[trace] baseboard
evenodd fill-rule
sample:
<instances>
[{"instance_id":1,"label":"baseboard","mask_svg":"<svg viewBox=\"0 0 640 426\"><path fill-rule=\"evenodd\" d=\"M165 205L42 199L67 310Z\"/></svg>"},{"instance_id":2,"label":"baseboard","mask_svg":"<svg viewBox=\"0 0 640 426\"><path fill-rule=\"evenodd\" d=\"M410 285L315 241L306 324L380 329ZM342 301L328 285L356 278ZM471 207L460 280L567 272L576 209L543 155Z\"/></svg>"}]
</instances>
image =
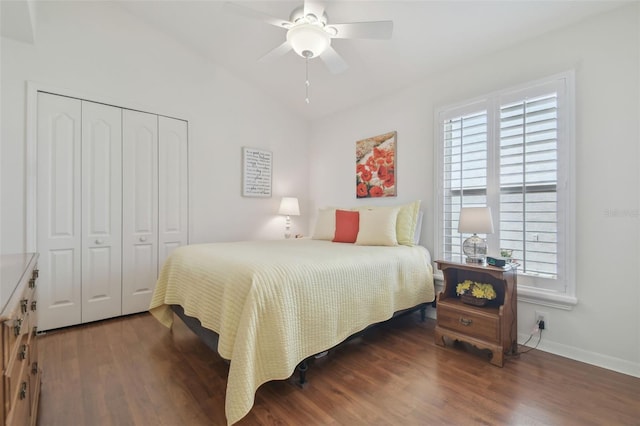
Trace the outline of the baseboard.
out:
<instances>
[{"instance_id":1,"label":"baseboard","mask_svg":"<svg viewBox=\"0 0 640 426\"><path fill-rule=\"evenodd\" d=\"M640 363L636 363L621 359L577 348L559 343L545 340L544 336L538 345L537 349L574 360L582 362L624 374L640 378ZM522 344L530 337L526 334L518 333L519 343ZM538 336L534 336L527 344L528 348L536 346Z\"/></svg>"}]
</instances>

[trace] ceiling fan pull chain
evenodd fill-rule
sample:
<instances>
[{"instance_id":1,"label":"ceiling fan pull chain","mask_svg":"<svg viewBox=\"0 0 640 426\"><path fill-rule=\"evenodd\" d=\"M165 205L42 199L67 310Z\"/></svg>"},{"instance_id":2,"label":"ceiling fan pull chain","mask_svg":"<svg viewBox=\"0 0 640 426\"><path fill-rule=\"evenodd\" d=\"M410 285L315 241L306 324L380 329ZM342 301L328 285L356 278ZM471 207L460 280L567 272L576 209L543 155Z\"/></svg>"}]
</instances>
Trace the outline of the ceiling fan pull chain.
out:
<instances>
[{"instance_id":1,"label":"ceiling fan pull chain","mask_svg":"<svg viewBox=\"0 0 640 426\"><path fill-rule=\"evenodd\" d=\"M309 92L309 87L310 85L308 73L308 68L309 56L305 57L305 78L306 76L305 83L305 95L306 93L305 101L308 105L310 103Z\"/></svg>"}]
</instances>

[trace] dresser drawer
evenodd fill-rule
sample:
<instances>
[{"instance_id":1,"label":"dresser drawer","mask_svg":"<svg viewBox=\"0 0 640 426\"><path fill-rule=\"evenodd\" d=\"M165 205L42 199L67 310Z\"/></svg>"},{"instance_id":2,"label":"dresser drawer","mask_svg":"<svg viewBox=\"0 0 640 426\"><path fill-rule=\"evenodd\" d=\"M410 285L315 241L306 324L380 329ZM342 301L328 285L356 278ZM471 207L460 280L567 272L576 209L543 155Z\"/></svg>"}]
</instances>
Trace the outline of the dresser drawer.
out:
<instances>
[{"instance_id":1,"label":"dresser drawer","mask_svg":"<svg viewBox=\"0 0 640 426\"><path fill-rule=\"evenodd\" d=\"M5 368L3 377L5 398L4 403L4 411L9 412L14 408L12 404L20 400L18 395L22 392L23 382L29 382L29 377L31 357L31 346L33 334L30 330L30 320L28 312L22 318L22 322L19 335L15 337L9 352L8 362ZM11 326L11 330L14 335L17 328Z\"/></svg>"},{"instance_id":2,"label":"dresser drawer","mask_svg":"<svg viewBox=\"0 0 640 426\"><path fill-rule=\"evenodd\" d=\"M16 351L5 372L4 377L5 389L10 400L13 395L16 391L24 371L29 365L29 360L30 350L26 336L22 336L17 342Z\"/></svg>"},{"instance_id":3,"label":"dresser drawer","mask_svg":"<svg viewBox=\"0 0 640 426\"><path fill-rule=\"evenodd\" d=\"M446 306L444 303L437 306L437 320L439 326L465 334L490 341L499 342L500 338L500 322L498 317L488 312L484 313L479 310L460 310L450 306Z\"/></svg>"},{"instance_id":4,"label":"dresser drawer","mask_svg":"<svg viewBox=\"0 0 640 426\"><path fill-rule=\"evenodd\" d=\"M29 376L30 372L28 368L25 368L22 375L20 377L16 382L16 392L11 397L12 403L6 419L6 426L21 425L25 425L30 423L31 398L31 392L30 388L31 384Z\"/></svg>"},{"instance_id":5,"label":"dresser drawer","mask_svg":"<svg viewBox=\"0 0 640 426\"><path fill-rule=\"evenodd\" d=\"M28 333L31 327L29 316L31 299L33 292L29 291L20 300L20 308L13 314L13 318L7 320L2 323L3 347L3 355L4 363L3 368L6 368L10 360L11 354L15 352L15 347L20 336Z\"/></svg>"}]
</instances>

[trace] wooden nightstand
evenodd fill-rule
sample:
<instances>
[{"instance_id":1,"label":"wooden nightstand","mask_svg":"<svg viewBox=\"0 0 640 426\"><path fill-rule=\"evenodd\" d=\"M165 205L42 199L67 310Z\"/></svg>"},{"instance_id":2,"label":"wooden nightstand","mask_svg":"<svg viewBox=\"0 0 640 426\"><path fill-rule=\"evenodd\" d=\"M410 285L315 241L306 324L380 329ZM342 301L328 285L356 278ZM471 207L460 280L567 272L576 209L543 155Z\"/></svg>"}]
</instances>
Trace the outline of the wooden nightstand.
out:
<instances>
[{"instance_id":1,"label":"wooden nightstand","mask_svg":"<svg viewBox=\"0 0 640 426\"><path fill-rule=\"evenodd\" d=\"M445 346L445 337L455 340L465 341L480 349L489 349L492 353L491 363L498 366L503 367L504 354L515 354L517 350L517 280L516 267L511 265L504 268L437 260L438 269L442 270L444 277L444 290L437 296L437 322L435 330L435 344ZM456 285L467 279L478 282L492 284L498 297L482 307L464 304L456 294Z\"/></svg>"}]
</instances>

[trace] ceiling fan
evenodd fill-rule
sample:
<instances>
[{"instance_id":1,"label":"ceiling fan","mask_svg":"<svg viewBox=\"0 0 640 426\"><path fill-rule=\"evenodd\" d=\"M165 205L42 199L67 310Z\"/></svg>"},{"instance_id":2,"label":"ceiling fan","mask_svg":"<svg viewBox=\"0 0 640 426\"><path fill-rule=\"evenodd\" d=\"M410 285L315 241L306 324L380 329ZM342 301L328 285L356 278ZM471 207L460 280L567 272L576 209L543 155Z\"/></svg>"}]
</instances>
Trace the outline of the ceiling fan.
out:
<instances>
[{"instance_id":1,"label":"ceiling fan","mask_svg":"<svg viewBox=\"0 0 640 426\"><path fill-rule=\"evenodd\" d=\"M342 39L390 39L393 31L393 21L383 21L357 22L334 24L330 24L322 3L311 0L305 0L303 5L296 8L292 11L288 20L281 19L236 3L226 2L225 7L231 12L247 18L256 19L286 30L286 40L258 60L263 61L270 60L283 55L292 50L307 60L318 57L323 61L332 74L337 74L346 70L348 66L344 59L331 47L331 40L335 38Z\"/></svg>"}]
</instances>

